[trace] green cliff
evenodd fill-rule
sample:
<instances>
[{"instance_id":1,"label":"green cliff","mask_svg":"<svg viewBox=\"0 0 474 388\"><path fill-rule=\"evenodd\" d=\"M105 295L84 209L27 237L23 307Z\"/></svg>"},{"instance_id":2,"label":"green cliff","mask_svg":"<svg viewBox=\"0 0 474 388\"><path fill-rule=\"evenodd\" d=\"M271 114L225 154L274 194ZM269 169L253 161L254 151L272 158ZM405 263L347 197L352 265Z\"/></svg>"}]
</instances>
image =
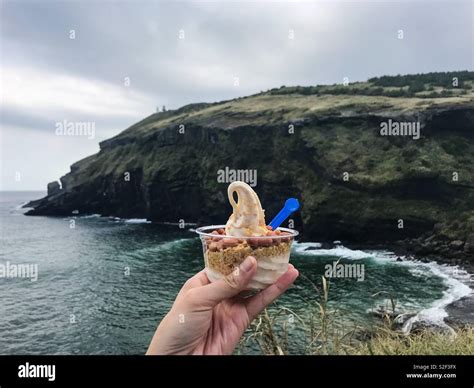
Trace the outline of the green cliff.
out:
<instances>
[{"instance_id":1,"label":"green cliff","mask_svg":"<svg viewBox=\"0 0 474 388\"><path fill-rule=\"evenodd\" d=\"M216 103L193 104L174 110L153 114L114 137L101 143L99 152L72 165L70 172L61 178L61 189L52 183L47 198L30 203L29 215L68 215L75 211L81 214L96 213L127 218L136 217L169 222L224 223L230 212L226 191L228 183L218 182L219 170L257 170L257 190L269 222L287 197L294 196L300 199L301 212L295 216L295 228L301 230L304 238L319 241L339 240L365 244L396 242L414 252L472 259L474 250L474 72L452 72L421 75L375 78L365 82L343 85L305 87L283 87L247 97ZM381 135L381 126L390 123L419 123L419 136ZM453 77L459 78L459 83L453 86Z\"/></svg>"}]
</instances>

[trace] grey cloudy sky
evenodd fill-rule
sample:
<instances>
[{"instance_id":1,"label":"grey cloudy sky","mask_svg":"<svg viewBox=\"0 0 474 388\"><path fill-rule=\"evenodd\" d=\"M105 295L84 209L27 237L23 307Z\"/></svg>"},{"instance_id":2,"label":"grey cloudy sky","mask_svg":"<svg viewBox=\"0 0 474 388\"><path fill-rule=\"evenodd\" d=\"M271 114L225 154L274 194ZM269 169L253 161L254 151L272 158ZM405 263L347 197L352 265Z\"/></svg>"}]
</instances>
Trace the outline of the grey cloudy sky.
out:
<instances>
[{"instance_id":1,"label":"grey cloudy sky","mask_svg":"<svg viewBox=\"0 0 474 388\"><path fill-rule=\"evenodd\" d=\"M44 189L47 183L66 173L73 162L98 151L98 143L154 112L157 106L176 108L188 103L229 99L284 85L309 85L341 82L345 76L352 82L380 75L473 69L473 1L333 1L329 2L171 1L1 1L1 190ZM95 122L95 138L55 135L55 123L65 121ZM403 30L404 39L398 39L398 30ZM70 30L75 30L75 39L70 39ZM184 39L179 39L180 30L184 30ZM234 85L235 76L239 78L239 86ZM128 76L131 85L124 85ZM295 39L289 39L291 29Z\"/></svg>"}]
</instances>

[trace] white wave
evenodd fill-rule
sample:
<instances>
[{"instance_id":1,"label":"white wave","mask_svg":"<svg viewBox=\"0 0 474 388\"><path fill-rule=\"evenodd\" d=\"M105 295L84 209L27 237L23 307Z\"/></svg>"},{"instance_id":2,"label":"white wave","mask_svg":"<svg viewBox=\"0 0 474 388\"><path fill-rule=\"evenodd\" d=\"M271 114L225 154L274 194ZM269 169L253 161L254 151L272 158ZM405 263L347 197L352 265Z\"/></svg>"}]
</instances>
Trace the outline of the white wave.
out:
<instances>
[{"instance_id":1,"label":"white wave","mask_svg":"<svg viewBox=\"0 0 474 388\"><path fill-rule=\"evenodd\" d=\"M125 253L125 255L137 256L141 256L152 253L156 253L166 251L172 250L180 247L190 242L195 240L195 238L182 238L184 239L173 240L160 243L155 245L149 246Z\"/></svg>"},{"instance_id":2,"label":"white wave","mask_svg":"<svg viewBox=\"0 0 474 388\"><path fill-rule=\"evenodd\" d=\"M99 214L88 214L90 215L85 215L78 217L83 219L98 218L102 216Z\"/></svg>"},{"instance_id":3,"label":"white wave","mask_svg":"<svg viewBox=\"0 0 474 388\"><path fill-rule=\"evenodd\" d=\"M159 248L162 250L174 249L175 248L183 245L195 240L197 238L181 238L183 239L174 240L159 244Z\"/></svg>"},{"instance_id":4,"label":"white wave","mask_svg":"<svg viewBox=\"0 0 474 388\"><path fill-rule=\"evenodd\" d=\"M303 251L307 248L319 249L322 245L321 243L313 242L299 243L301 242L294 241L292 245L292 246L297 253L300 253L300 250Z\"/></svg>"},{"instance_id":5,"label":"white wave","mask_svg":"<svg viewBox=\"0 0 474 388\"><path fill-rule=\"evenodd\" d=\"M414 267L409 269L410 274L416 277L423 278L429 277L431 275L429 271L428 272L425 268L419 267Z\"/></svg>"},{"instance_id":6,"label":"white wave","mask_svg":"<svg viewBox=\"0 0 474 388\"><path fill-rule=\"evenodd\" d=\"M443 283L447 288L440 299L435 300L429 307L421 310L413 317L406 321L402 329L405 333L409 333L412 327L415 322L425 322L432 325L450 329L444 322L444 318L448 317L446 307L450 304L474 292L467 284L469 283L471 276L468 272L455 266L444 264L440 264L434 261L430 262L422 262L418 260L409 259L404 256L398 256L389 251L371 251L374 256L374 260L380 263L393 263L399 257L403 260L396 263L408 267L409 273L416 277L427 277L435 275L441 278Z\"/></svg>"},{"instance_id":7,"label":"white wave","mask_svg":"<svg viewBox=\"0 0 474 388\"><path fill-rule=\"evenodd\" d=\"M131 224L135 224L152 223L146 219L140 218L132 218L128 219L115 216L105 216L107 217L109 221L115 222L119 222ZM83 218L106 217L100 214L93 214L91 215L87 215L80 218Z\"/></svg>"},{"instance_id":8,"label":"white wave","mask_svg":"<svg viewBox=\"0 0 474 388\"><path fill-rule=\"evenodd\" d=\"M447 287L441 298L433 302L430 307L422 310L414 317L410 319L404 324L403 331L408 333L415 322L422 321L438 326L448 328L443 319L449 316L445 308L450 304L466 296L470 295L473 291L465 282L469 281L471 276L465 271L456 266L441 265L434 262L422 263L435 275L443 279L443 282Z\"/></svg>"},{"instance_id":9,"label":"white wave","mask_svg":"<svg viewBox=\"0 0 474 388\"><path fill-rule=\"evenodd\" d=\"M422 262L418 260L409 259L404 256L397 256L393 252L385 251L371 251L374 256L374 260L383 263L393 262L399 257L403 260L397 264L409 267L409 273L416 277L428 277L434 275L440 277L447 288L440 299L435 300L429 307L421 310L417 315L410 319L404 324L403 331L407 333L411 330L413 323L420 321L428 323L433 325L448 328L444 321L448 314L445 308L450 304L474 292L467 284L470 282L471 276L468 272L456 266L444 264L440 264L434 261L430 262Z\"/></svg>"},{"instance_id":10,"label":"white wave","mask_svg":"<svg viewBox=\"0 0 474 388\"><path fill-rule=\"evenodd\" d=\"M348 259L352 259L356 260L373 257L373 255L363 251L357 250L353 250L345 247L341 245L335 247L331 249L319 249L322 245L319 243L300 243L294 242L293 247L295 252L302 255L315 256L322 256L339 257Z\"/></svg>"},{"instance_id":11,"label":"white wave","mask_svg":"<svg viewBox=\"0 0 474 388\"><path fill-rule=\"evenodd\" d=\"M20 204L15 206L14 209L14 210L18 210L31 209L29 208L23 208L23 206L27 204L27 203L31 201L26 201L21 203Z\"/></svg>"},{"instance_id":12,"label":"white wave","mask_svg":"<svg viewBox=\"0 0 474 388\"><path fill-rule=\"evenodd\" d=\"M130 224L146 224L150 223L152 222L146 219L134 218L130 219L127 219L123 222Z\"/></svg>"},{"instance_id":13,"label":"white wave","mask_svg":"<svg viewBox=\"0 0 474 388\"><path fill-rule=\"evenodd\" d=\"M453 266L444 264L439 264L434 261L428 263L406 258L405 256L398 256L392 252L384 250L374 250L368 251L352 250L341 245L335 247L331 249L320 249L321 243L300 243L294 242L293 245L295 253L308 256L331 256L349 259L362 259L369 258L381 264L393 264L395 261L397 264L409 267L409 272L416 277L430 276L434 275L440 277L447 288L440 299L436 300L427 308L421 310L414 317L409 319L404 325L403 330L409 332L413 324L418 321L425 322L443 327L447 327L443 320L448 316L446 307L450 304L474 292L467 284L470 281L471 275L457 266ZM396 262L399 257L403 260ZM306 248L314 248L309 250Z\"/></svg>"}]
</instances>

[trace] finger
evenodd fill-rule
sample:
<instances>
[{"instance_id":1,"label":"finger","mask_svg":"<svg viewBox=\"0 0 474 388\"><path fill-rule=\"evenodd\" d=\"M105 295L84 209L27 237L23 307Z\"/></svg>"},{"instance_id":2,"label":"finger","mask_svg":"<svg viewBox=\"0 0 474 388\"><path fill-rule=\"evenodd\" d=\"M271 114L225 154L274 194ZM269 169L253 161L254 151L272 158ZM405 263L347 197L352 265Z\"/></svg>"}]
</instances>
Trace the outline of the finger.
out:
<instances>
[{"instance_id":1,"label":"finger","mask_svg":"<svg viewBox=\"0 0 474 388\"><path fill-rule=\"evenodd\" d=\"M242 262L238 268L224 278L204 286L191 290L194 294L194 298L199 305L205 307L213 307L222 301L232 297L238 294L242 291L246 289L257 269L257 263L255 257L249 256Z\"/></svg>"},{"instance_id":2,"label":"finger","mask_svg":"<svg viewBox=\"0 0 474 388\"><path fill-rule=\"evenodd\" d=\"M207 276L205 272L205 270L202 270L186 281L182 287L179 293L180 294L194 288L202 286L209 284L209 281Z\"/></svg>"},{"instance_id":3,"label":"finger","mask_svg":"<svg viewBox=\"0 0 474 388\"><path fill-rule=\"evenodd\" d=\"M246 303L246 307L250 322L259 314L270 304L275 300L289 288L294 282L299 275L299 271L295 269L293 265L289 264L287 272L282 275L275 283L264 290L258 294L248 299Z\"/></svg>"}]
</instances>

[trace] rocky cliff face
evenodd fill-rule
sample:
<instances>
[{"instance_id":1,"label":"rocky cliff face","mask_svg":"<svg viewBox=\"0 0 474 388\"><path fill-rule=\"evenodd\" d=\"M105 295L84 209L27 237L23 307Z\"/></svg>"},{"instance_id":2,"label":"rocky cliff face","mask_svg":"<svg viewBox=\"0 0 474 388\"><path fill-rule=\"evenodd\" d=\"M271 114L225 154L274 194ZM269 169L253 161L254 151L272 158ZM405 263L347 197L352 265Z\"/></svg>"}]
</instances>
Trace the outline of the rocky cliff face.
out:
<instances>
[{"instance_id":1,"label":"rocky cliff face","mask_svg":"<svg viewBox=\"0 0 474 388\"><path fill-rule=\"evenodd\" d=\"M152 221L214 223L224 223L230 212L226 190L233 173L249 178L256 174L256 190L266 211L267 221L271 219L289 196L298 197L302 211L294 217L295 227L302 231L304 237L315 241L336 240L365 243L396 241L422 254L437 252L444 255L473 258L474 245L474 93L442 98L399 97L319 94L313 95L264 93L223 103L190 105L177 110L154 114L101 144L100 152L72 165L70 172L61 178L62 189L54 184L48 185L48 196L26 206L33 206L28 215L69 215L76 210L81 214L99 213L108 216L148 218ZM380 128L390 120L394 123L420 123L420 136L381 135Z\"/></svg>"}]
</instances>

